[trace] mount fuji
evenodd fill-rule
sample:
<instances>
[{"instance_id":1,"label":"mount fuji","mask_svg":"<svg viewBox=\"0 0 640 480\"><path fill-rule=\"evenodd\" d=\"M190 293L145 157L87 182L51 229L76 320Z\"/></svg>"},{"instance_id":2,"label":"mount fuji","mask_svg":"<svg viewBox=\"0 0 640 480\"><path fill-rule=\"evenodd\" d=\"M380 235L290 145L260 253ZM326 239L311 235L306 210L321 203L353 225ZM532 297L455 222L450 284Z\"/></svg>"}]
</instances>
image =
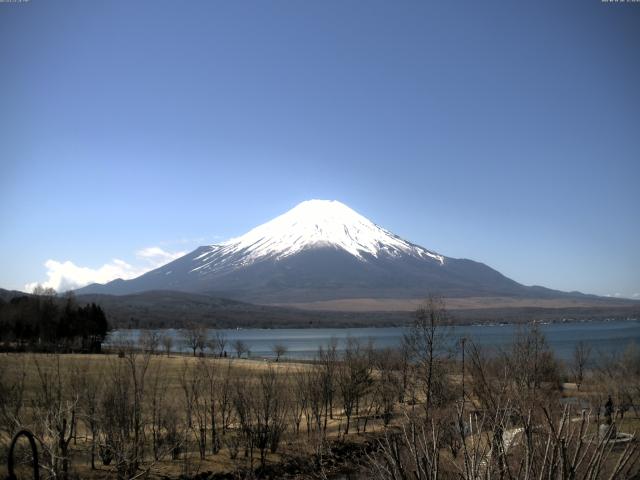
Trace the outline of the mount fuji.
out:
<instances>
[{"instance_id":1,"label":"mount fuji","mask_svg":"<svg viewBox=\"0 0 640 480\"><path fill-rule=\"evenodd\" d=\"M161 267L130 280L117 279L104 285L93 284L78 290L78 294L103 294L122 295L154 290L169 290L212 295L256 303L275 304L295 304L352 299L410 299L421 298L430 293L452 298L477 297L497 297L545 299L581 295L519 284L486 265L472 260L450 258L407 241L379 226L338 201L310 200L301 203L282 215L253 229L241 236L213 245L200 247L188 254Z\"/></svg>"}]
</instances>

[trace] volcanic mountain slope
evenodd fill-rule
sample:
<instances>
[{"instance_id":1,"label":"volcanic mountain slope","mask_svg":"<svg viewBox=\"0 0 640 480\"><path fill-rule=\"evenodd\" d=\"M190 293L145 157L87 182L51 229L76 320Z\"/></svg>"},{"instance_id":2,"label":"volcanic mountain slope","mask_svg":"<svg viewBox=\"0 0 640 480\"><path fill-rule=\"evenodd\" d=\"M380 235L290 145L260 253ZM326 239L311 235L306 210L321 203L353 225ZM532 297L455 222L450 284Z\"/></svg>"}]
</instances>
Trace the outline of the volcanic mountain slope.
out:
<instances>
[{"instance_id":1,"label":"volcanic mountain slope","mask_svg":"<svg viewBox=\"0 0 640 480\"><path fill-rule=\"evenodd\" d=\"M377 225L340 202L320 200L304 201L284 214L253 229L244 235L215 245L201 247L178 259L132 280L116 280L104 285L92 284L77 293L128 294L152 290L170 290L209 294L258 303L310 302L354 298L419 298L431 293L452 297L494 297L553 298L580 295L560 292L540 287L526 287L506 277L488 266L471 260L450 258L409 242Z\"/></svg>"}]
</instances>

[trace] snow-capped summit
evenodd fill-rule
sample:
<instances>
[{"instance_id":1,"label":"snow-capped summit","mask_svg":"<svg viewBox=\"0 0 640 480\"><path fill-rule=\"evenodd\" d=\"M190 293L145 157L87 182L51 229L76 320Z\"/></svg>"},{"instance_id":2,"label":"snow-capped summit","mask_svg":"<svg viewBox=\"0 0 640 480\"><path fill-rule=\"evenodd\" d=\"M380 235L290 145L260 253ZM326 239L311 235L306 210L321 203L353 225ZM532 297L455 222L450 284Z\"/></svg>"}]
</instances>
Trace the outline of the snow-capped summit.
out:
<instances>
[{"instance_id":1,"label":"snow-capped summit","mask_svg":"<svg viewBox=\"0 0 640 480\"><path fill-rule=\"evenodd\" d=\"M323 200L309 200L303 202L276 218L251 230L246 234L212 246L198 257L202 264L194 266L194 271L211 268L214 261L221 255L227 260L217 263L212 267L218 269L226 267L231 260L246 265L267 258L278 260L298 253L303 250L318 247L331 247L343 250L365 262L368 254L376 258L380 255L398 256L404 254L417 257L428 258L443 263L444 257L412 244L406 241L377 225L339 201Z\"/></svg>"}]
</instances>

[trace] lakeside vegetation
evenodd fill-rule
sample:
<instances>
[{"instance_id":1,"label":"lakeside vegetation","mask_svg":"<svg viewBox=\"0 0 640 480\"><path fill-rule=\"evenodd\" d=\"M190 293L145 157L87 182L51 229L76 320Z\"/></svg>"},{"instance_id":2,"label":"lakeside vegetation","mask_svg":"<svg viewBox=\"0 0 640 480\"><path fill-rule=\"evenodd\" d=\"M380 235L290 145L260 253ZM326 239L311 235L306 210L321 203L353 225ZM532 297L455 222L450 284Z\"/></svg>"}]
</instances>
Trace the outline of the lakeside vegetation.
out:
<instances>
[{"instance_id":1,"label":"lakeside vegetation","mask_svg":"<svg viewBox=\"0 0 640 480\"><path fill-rule=\"evenodd\" d=\"M5 353L0 357L0 453L6 458L9 441L17 430L28 427L38 440L42 478L184 478L330 478L339 471L357 471L373 479L427 479L630 478L638 473L639 452L636 438L618 433L634 433L640 423L640 354L634 347L607 358L593 358L585 344L577 346L573 361L564 365L555 359L540 331L533 327L518 332L508 350L490 354L466 339L463 358L445 348L447 316L442 304L433 299L417 312L415 323L400 349L379 351L353 338L341 354L333 343L321 348L312 363L287 362L285 351L278 351L279 361L254 361L238 358L219 358L225 349L225 338L203 338L203 330L195 328L184 339L193 346L193 355L175 355L170 344L150 333L137 344L121 344L113 353L98 355ZM17 454L26 470L28 457L22 447ZM205 356L202 342L209 342L213 356Z\"/></svg>"},{"instance_id":2,"label":"lakeside vegetation","mask_svg":"<svg viewBox=\"0 0 640 480\"><path fill-rule=\"evenodd\" d=\"M68 293L63 297L58 297L55 290L37 287L32 294L15 296L6 302L0 300L0 346L4 351L99 352L109 329L107 318L102 308L94 303L88 303L84 306L79 305L73 293Z\"/></svg>"}]
</instances>

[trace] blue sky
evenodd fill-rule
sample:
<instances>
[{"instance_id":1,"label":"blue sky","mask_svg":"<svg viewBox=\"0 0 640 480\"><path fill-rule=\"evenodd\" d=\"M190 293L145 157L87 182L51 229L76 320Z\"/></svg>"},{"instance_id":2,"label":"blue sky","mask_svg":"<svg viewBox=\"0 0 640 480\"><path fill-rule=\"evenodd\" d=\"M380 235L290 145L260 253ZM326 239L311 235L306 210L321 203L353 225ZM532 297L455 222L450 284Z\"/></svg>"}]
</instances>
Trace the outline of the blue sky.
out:
<instances>
[{"instance_id":1,"label":"blue sky","mask_svg":"<svg viewBox=\"0 0 640 480\"><path fill-rule=\"evenodd\" d=\"M412 241L446 255L480 260L522 283L601 294L640 294L640 87L640 3L603 3L598 0L507 2L347 1L114 1L104 2L32 0L26 3L0 3L0 287L21 289L33 282L73 283L120 274L134 275L192 248L240 234L309 198L338 199L379 224Z\"/></svg>"}]
</instances>

